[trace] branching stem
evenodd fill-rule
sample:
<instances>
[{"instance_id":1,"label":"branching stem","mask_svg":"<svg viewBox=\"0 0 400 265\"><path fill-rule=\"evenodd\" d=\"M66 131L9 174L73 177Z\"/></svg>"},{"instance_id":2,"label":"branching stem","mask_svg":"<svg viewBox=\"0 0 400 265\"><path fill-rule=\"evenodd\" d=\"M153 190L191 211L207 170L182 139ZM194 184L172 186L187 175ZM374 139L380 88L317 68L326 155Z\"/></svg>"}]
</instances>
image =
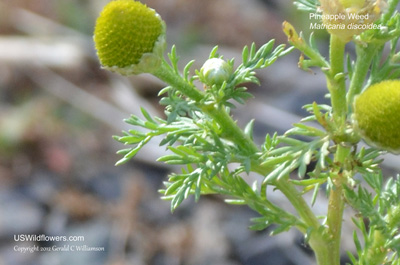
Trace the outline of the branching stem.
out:
<instances>
[{"instance_id":1,"label":"branching stem","mask_svg":"<svg viewBox=\"0 0 400 265\"><path fill-rule=\"evenodd\" d=\"M331 169L330 175L331 183L328 206L327 220L326 221L329 241L327 241L330 251L326 257L317 254L318 264L328 264L328 259L331 265L340 265L340 252L341 234L342 220L344 208L344 203L343 186L345 183L348 172L346 170L345 165L351 150L349 147L337 142L337 148L334 159L335 167ZM331 35L330 50L331 69L327 77L327 85L331 95L331 100L333 111L332 115L335 123L336 123L335 132L330 132L335 135L342 135L346 126L347 111L346 94L344 67L344 61L345 43L337 35Z\"/></svg>"},{"instance_id":2,"label":"branching stem","mask_svg":"<svg viewBox=\"0 0 400 265\"><path fill-rule=\"evenodd\" d=\"M237 144L244 152L250 156L256 156L260 151L253 141L247 136L244 133L232 119L230 115L223 109L219 108L214 104L208 105L200 104L204 97L204 93L200 91L181 77L176 75L172 68L165 62L162 67L154 75L179 90L186 96L197 102L204 112L214 119L221 127L223 137ZM319 264L330 265L336 265L329 260L329 245L324 240L324 232L320 229L321 225L310 207L304 199L299 191L295 188L294 184L288 181L286 177L275 181L274 184L287 198L296 210L301 219L312 231L310 238L310 244L316 252L317 256L324 257L324 262ZM253 166L252 170L264 176L268 174L271 169L260 166ZM308 233L304 228L298 227L301 232Z\"/></svg>"}]
</instances>

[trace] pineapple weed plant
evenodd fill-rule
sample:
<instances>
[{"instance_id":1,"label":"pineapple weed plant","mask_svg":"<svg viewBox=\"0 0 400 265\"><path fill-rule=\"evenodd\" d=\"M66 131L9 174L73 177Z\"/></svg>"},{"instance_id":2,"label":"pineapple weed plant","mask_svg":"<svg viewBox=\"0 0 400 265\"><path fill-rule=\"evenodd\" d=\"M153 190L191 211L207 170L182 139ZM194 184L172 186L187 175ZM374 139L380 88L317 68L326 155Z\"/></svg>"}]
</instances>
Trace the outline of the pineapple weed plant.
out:
<instances>
[{"instance_id":1,"label":"pineapple weed plant","mask_svg":"<svg viewBox=\"0 0 400 265\"><path fill-rule=\"evenodd\" d=\"M273 39L258 49L254 44L243 49L241 64L235 69L234 59L226 60L218 52L217 47L211 51L209 58L199 70L191 70L192 60L180 71L177 65L179 59L174 45L166 60L164 57L166 24L154 10L135 0L114 0L107 4L97 20L94 35L95 46L103 68L125 75L150 73L169 85L159 92L161 105L165 107L165 118L153 117L142 108L143 117L132 116L125 121L134 128L114 138L129 147L118 152L123 157L116 165L126 163L147 143L155 136L163 136L161 143L169 151L157 161L181 166L181 173L170 174L161 193L164 199L170 200L172 212L191 194L197 200L205 194L219 194L226 198L226 204L247 205L260 215L251 220L251 229L262 230L272 225L272 236L294 227L304 234L305 240L313 250L319 265L340 265L341 230L344 207L352 207L355 212L352 220L356 226L353 237L356 253L347 252L352 264L400 264L400 180L398 176L383 178L380 165L385 152L400 153L400 53L397 48L400 32L400 16L396 10L399 0L378 1L368 0L299 0L293 2L299 10L307 12L319 20L311 26L326 29L330 35L329 61L320 54L312 34L307 39L288 22L283 22L283 30L291 47L275 46ZM299 67L307 71L318 68L326 76L328 96L331 104L325 105L314 102L303 107L310 113L282 135L266 135L264 143L258 145L253 140L253 119L242 130L229 113L238 104L244 104L251 96L245 86L250 83L260 84L254 70L266 68L296 48L301 52ZM290 211L270 201L268 186L282 193L296 210ZM325 192L328 199L326 215L317 217L311 209L321 192ZM262 176L262 180L249 185L244 179L252 171ZM344 50L347 43L355 45L356 57L352 59ZM313 198L308 202L303 195L310 192ZM306 171L311 162L315 165L311 171ZM368 145L358 145L363 139ZM309 122L319 123L318 128Z\"/></svg>"}]
</instances>

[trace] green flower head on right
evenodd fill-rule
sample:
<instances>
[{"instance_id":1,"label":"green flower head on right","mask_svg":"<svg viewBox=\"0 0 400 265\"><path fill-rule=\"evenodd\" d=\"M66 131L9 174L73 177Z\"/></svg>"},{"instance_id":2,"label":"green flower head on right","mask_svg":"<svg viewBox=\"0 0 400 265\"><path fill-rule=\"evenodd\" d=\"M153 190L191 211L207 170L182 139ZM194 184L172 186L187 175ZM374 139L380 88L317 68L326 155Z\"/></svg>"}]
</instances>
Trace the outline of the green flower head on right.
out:
<instances>
[{"instance_id":1,"label":"green flower head on right","mask_svg":"<svg viewBox=\"0 0 400 265\"><path fill-rule=\"evenodd\" d=\"M366 142L373 146L396 154L400 154L400 80L387 80L372 85L357 97L354 104L354 113L353 117L357 128L359 132Z\"/></svg>"}]
</instances>

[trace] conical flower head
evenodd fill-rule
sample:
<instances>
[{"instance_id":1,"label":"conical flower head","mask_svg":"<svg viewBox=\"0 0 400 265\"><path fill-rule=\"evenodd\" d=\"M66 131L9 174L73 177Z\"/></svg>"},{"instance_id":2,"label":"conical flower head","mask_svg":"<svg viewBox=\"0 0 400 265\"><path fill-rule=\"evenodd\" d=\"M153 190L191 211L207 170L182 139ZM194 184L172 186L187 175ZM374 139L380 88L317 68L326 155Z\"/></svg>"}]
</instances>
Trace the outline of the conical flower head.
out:
<instances>
[{"instance_id":1,"label":"conical flower head","mask_svg":"<svg viewBox=\"0 0 400 265\"><path fill-rule=\"evenodd\" d=\"M100 62L104 68L126 75L131 74L137 74L145 72L151 72L160 65L165 47L165 24L157 13L152 9L137 1L131 0L114 0L106 5L97 20L94 32L94 38L95 46Z\"/></svg>"},{"instance_id":2,"label":"conical flower head","mask_svg":"<svg viewBox=\"0 0 400 265\"><path fill-rule=\"evenodd\" d=\"M364 92L356 98L354 108L354 119L359 130L364 139L371 145L394 153L400 153L400 80L388 80L372 85Z\"/></svg>"}]
</instances>

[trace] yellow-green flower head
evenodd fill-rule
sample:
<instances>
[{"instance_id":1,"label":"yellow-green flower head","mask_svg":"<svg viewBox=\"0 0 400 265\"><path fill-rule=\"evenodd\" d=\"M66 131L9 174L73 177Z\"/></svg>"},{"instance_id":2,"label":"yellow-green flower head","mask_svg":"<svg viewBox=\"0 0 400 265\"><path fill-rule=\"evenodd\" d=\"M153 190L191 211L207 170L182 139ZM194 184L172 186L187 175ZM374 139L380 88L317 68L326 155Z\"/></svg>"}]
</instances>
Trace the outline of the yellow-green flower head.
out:
<instances>
[{"instance_id":1,"label":"yellow-green flower head","mask_svg":"<svg viewBox=\"0 0 400 265\"><path fill-rule=\"evenodd\" d=\"M322 13L322 20L328 32L335 35L339 36L343 41L347 42L351 40L354 35L358 35L367 29L375 28L374 27L373 23L380 18L381 14L385 11L387 4L385 0L320 0L321 6L320 6Z\"/></svg>"},{"instance_id":2,"label":"yellow-green flower head","mask_svg":"<svg viewBox=\"0 0 400 265\"><path fill-rule=\"evenodd\" d=\"M124 75L144 73L146 72L150 73L156 70L159 66L161 62L165 48L165 35L166 27L164 22L158 14L152 9L137 1L131 0L114 0L107 4L97 19L94 34L95 47L100 61L103 67L109 70L117 72Z\"/></svg>"},{"instance_id":3,"label":"yellow-green flower head","mask_svg":"<svg viewBox=\"0 0 400 265\"><path fill-rule=\"evenodd\" d=\"M368 88L360 95L356 98L354 106L354 115L353 115L355 123L366 142L375 147L395 153L400 153L400 80L388 80L373 85Z\"/></svg>"}]
</instances>

